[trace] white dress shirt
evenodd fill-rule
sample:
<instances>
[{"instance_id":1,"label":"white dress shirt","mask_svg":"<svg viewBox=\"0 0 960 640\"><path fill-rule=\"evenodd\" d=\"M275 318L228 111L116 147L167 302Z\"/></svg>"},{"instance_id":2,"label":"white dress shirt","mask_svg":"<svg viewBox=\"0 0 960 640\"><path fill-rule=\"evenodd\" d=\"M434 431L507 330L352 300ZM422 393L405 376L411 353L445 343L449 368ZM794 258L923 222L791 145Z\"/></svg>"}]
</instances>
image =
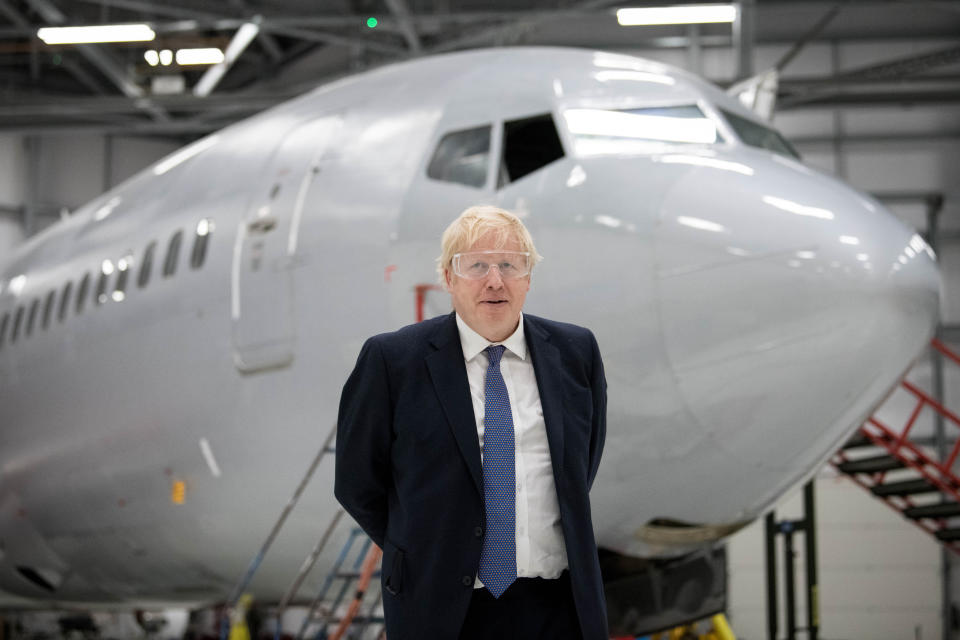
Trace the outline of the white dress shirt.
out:
<instances>
[{"instance_id":1,"label":"white dress shirt","mask_svg":"<svg viewBox=\"0 0 960 640\"><path fill-rule=\"evenodd\" d=\"M517 577L557 578L568 565L548 442L535 372L525 342L522 313L518 327L512 335L502 342L491 343L473 330L456 314L456 320L464 356L482 457L484 440L485 395L485 376L489 361L484 349L492 344L502 344L505 348L500 367L509 397L514 428L516 497L515 506ZM477 577L474 588L483 587L482 582Z\"/></svg>"}]
</instances>

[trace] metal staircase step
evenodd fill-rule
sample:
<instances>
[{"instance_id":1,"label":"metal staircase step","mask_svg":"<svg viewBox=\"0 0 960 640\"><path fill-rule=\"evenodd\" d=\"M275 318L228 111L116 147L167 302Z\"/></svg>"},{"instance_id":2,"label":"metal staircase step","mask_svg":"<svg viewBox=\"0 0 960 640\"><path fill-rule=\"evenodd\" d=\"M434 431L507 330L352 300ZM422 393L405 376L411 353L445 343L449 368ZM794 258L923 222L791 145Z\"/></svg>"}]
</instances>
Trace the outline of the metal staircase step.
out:
<instances>
[{"instance_id":1,"label":"metal staircase step","mask_svg":"<svg viewBox=\"0 0 960 640\"><path fill-rule=\"evenodd\" d=\"M870 487L871 492L878 497L899 496L913 495L922 493L935 492L939 490L935 487L923 479L913 479L904 481L892 482Z\"/></svg>"},{"instance_id":2,"label":"metal staircase step","mask_svg":"<svg viewBox=\"0 0 960 640\"><path fill-rule=\"evenodd\" d=\"M902 461L888 454L884 455L848 461L836 465L840 471L847 474L858 473L875 473L889 471L902 468L905 466Z\"/></svg>"},{"instance_id":3,"label":"metal staircase step","mask_svg":"<svg viewBox=\"0 0 960 640\"><path fill-rule=\"evenodd\" d=\"M872 441L861 431L858 431L855 435L848 440L842 447L843 450L847 450L861 447L874 446Z\"/></svg>"},{"instance_id":4,"label":"metal staircase step","mask_svg":"<svg viewBox=\"0 0 960 640\"><path fill-rule=\"evenodd\" d=\"M904 515L909 518L913 519L930 518L944 518L960 516L960 504L953 502L945 502L936 504L920 506L910 507L904 510Z\"/></svg>"},{"instance_id":5,"label":"metal staircase step","mask_svg":"<svg viewBox=\"0 0 960 640\"><path fill-rule=\"evenodd\" d=\"M935 532L936 538L944 542L960 541L960 528L947 528Z\"/></svg>"}]
</instances>

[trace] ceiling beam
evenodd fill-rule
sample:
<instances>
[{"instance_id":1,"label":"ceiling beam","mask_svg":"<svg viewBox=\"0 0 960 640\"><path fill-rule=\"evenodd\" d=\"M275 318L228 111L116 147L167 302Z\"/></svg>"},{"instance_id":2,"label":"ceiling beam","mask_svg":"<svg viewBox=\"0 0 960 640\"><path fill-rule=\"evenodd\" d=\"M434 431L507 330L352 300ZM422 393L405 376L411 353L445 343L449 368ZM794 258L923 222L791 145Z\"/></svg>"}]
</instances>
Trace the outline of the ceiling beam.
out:
<instances>
[{"instance_id":1,"label":"ceiling beam","mask_svg":"<svg viewBox=\"0 0 960 640\"><path fill-rule=\"evenodd\" d=\"M411 52L416 55L422 53L423 49L418 35L411 19L411 15L409 9L405 0L385 0L390 11L396 20Z\"/></svg>"},{"instance_id":2,"label":"ceiling beam","mask_svg":"<svg viewBox=\"0 0 960 640\"><path fill-rule=\"evenodd\" d=\"M796 147L803 148L821 147L826 146L831 147L838 143L860 145L889 145L900 146L912 144L936 144L955 145L960 139L960 129L951 131L940 131L933 133L881 134L868 134L835 136L825 135L818 136L788 137L789 142Z\"/></svg>"},{"instance_id":3,"label":"ceiling beam","mask_svg":"<svg viewBox=\"0 0 960 640\"><path fill-rule=\"evenodd\" d=\"M845 92L819 93L815 95L794 96L786 95L777 99L778 111L795 110L801 108L816 108L850 106L876 106L950 104L960 103L960 93L955 89L946 88L923 91L914 90L906 91Z\"/></svg>"},{"instance_id":4,"label":"ceiling beam","mask_svg":"<svg viewBox=\"0 0 960 640\"><path fill-rule=\"evenodd\" d=\"M953 46L922 54L909 56L847 71L837 74L839 80L870 80L891 78L896 79L921 73L943 66L950 65L960 61L960 46Z\"/></svg>"},{"instance_id":5,"label":"ceiling beam","mask_svg":"<svg viewBox=\"0 0 960 640\"><path fill-rule=\"evenodd\" d=\"M780 72L812 41L823 32L826 27L841 11L842 5L838 2L826 12L820 18L804 35L800 37L786 53L776 62L773 68Z\"/></svg>"}]
</instances>

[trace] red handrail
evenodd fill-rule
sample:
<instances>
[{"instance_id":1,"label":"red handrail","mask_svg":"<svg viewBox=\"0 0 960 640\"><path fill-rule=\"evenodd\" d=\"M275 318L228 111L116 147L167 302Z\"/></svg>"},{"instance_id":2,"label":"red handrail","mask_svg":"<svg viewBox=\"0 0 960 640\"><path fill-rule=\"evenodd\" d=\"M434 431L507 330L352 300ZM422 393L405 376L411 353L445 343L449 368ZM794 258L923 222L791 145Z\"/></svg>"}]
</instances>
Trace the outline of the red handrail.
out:
<instances>
[{"instance_id":1,"label":"red handrail","mask_svg":"<svg viewBox=\"0 0 960 640\"><path fill-rule=\"evenodd\" d=\"M960 416L910 381L902 380L900 386L916 398L916 402L902 430L898 433L872 415L861 427L860 432L866 436L872 444L885 450L909 468L917 472L921 478L947 496L960 504L960 479L950 470L960 454L960 437L956 442L945 461L940 461L907 438L926 405L960 429ZM883 483L887 474L883 471L867 475L855 473L848 474L850 478L866 489L871 489ZM945 518L910 519L917 526L933 535L948 526ZM902 512L909 507L916 506L909 496L891 496L878 496L890 507ZM930 346L960 367L960 356L953 352L939 340L933 339ZM839 465L850 460L842 449L835 456L832 463ZM960 555L960 541L943 541L944 545Z\"/></svg>"},{"instance_id":2,"label":"red handrail","mask_svg":"<svg viewBox=\"0 0 960 640\"><path fill-rule=\"evenodd\" d=\"M931 345L938 351L945 356L950 359L960 367L960 356L951 351L943 342L936 338L931 340Z\"/></svg>"}]
</instances>

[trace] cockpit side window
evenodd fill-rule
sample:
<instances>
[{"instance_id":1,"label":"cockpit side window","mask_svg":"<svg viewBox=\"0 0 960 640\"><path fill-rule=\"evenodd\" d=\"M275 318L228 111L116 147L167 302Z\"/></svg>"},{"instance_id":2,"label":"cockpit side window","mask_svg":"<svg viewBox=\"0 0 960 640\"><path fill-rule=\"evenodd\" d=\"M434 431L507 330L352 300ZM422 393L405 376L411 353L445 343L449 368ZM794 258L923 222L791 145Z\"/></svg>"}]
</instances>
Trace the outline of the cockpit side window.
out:
<instances>
[{"instance_id":1,"label":"cockpit side window","mask_svg":"<svg viewBox=\"0 0 960 640\"><path fill-rule=\"evenodd\" d=\"M503 156L498 181L498 187L513 182L539 169L564 156L564 152L553 119L549 113L519 120L504 122L504 133Z\"/></svg>"},{"instance_id":2,"label":"cockpit side window","mask_svg":"<svg viewBox=\"0 0 960 640\"><path fill-rule=\"evenodd\" d=\"M489 162L491 125L447 133L440 140L427 168L428 177L441 181L457 183L479 188L486 184Z\"/></svg>"},{"instance_id":3,"label":"cockpit side window","mask_svg":"<svg viewBox=\"0 0 960 640\"><path fill-rule=\"evenodd\" d=\"M764 149L792 158L800 159L800 155L796 150L783 136L773 129L725 110L721 110L724 116L736 133L745 144Z\"/></svg>"}]
</instances>

